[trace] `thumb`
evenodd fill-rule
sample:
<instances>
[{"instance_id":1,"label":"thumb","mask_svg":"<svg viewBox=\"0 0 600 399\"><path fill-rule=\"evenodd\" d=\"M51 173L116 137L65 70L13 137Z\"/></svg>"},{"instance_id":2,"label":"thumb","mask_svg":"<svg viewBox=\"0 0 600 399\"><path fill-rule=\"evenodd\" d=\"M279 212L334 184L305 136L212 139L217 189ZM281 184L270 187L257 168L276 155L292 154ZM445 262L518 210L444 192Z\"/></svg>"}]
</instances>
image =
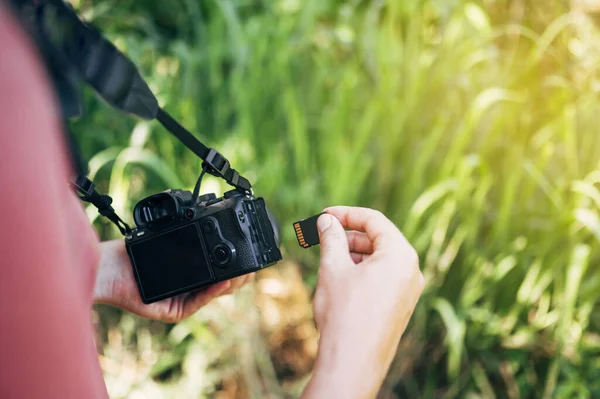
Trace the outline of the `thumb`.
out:
<instances>
[{"instance_id":1,"label":"thumb","mask_svg":"<svg viewBox=\"0 0 600 399\"><path fill-rule=\"evenodd\" d=\"M328 214L324 214L317 219L317 227L319 234L321 250L321 266L328 267L334 267L347 261L351 261L347 236L344 229L338 219Z\"/></svg>"}]
</instances>

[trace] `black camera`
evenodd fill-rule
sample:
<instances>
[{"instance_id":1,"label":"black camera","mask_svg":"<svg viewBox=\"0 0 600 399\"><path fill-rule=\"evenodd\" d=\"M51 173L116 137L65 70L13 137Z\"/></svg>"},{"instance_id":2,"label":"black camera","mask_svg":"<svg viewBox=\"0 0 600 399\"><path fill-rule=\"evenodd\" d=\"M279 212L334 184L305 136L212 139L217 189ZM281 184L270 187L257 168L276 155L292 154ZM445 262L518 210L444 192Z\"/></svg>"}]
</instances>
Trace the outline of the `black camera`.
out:
<instances>
[{"instance_id":1,"label":"black camera","mask_svg":"<svg viewBox=\"0 0 600 399\"><path fill-rule=\"evenodd\" d=\"M126 238L126 246L143 303L150 303L238 276L257 271L282 259L276 227L269 214L263 198L256 198L242 190L236 189L227 192L219 199L213 194L205 194L195 199L190 191L174 190L153 195L140 201L134 208L134 219L137 227Z\"/></svg>"}]
</instances>

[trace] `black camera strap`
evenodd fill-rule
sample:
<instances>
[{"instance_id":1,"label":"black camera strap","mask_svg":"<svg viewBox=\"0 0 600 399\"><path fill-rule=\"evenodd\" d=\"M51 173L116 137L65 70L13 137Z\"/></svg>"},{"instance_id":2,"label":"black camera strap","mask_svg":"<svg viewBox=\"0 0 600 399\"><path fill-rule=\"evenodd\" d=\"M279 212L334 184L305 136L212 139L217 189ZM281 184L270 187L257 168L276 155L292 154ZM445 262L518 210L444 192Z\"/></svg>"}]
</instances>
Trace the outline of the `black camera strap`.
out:
<instances>
[{"instance_id":1,"label":"black camera strap","mask_svg":"<svg viewBox=\"0 0 600 399\"><path fill-rule=\"evenodd\" d=\"M99 194L95 189L94 183L86 177L79 175L72 184L78 193L81 200L91 203L96 207L101 215L107 218L115 224L123 235L131 233L131 229L128 224L123 221L116 213L112 205L112 200L111 196Z\"/></svg>"},{"instance_id":2,"label":"black camera strap","mask_svg":"<svg viewBox=\"0 0 600 399\"><path fill-rule=\"evenodd\" d=\"M211 175L222 178L234 187L241 189L248 193L252 193L251 185L249 181L238 173L235 169L231 168L229 161L224 156L214 149L206 146L160 107L157 112L156 118L168 131L174 135L187 147L191 150L203 160L203 168Z\"/></svg>"},{"instance_id":3,"label":"black camera strap","mask_svg":"<svg viewBox=\"0 0 600 399\"><path fill-rule=\"evenodd\" d=\"M61 58L110 105L122 111L148 120L157 119L164 127L204 161L203 166L207 173L223 179L229 184L251 195L252 191L250 182L231 167L230 162L220 153L214 149L207 147L159 106L156 98L134 64L96 29L80 20L73 8L62 0L45 0L40 2L35 12L40 36L46 40L46 46L52 49L54 56Z\"/></svg>"}]
</instances>

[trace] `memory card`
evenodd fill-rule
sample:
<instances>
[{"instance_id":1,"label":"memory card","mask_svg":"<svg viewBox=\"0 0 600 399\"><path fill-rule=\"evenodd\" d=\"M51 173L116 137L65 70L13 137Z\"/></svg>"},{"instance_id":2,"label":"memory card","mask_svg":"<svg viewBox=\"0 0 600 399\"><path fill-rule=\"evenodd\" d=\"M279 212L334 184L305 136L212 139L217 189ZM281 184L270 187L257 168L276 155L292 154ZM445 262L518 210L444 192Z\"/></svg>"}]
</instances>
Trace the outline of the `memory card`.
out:
<instances>
[{"instance_id":1,"label":"memory card","mask_svg":"<svg viewBox=\"0 0 600 399\"><path fill-rule=\"evenodd\" d=\"M322 215L326 213L324 212L299 221L298 221L293 224L298 241L299 245L305 248L309 248L320 243L318 231L317 226L317 219Z\"/></svg>"}]
</instances>

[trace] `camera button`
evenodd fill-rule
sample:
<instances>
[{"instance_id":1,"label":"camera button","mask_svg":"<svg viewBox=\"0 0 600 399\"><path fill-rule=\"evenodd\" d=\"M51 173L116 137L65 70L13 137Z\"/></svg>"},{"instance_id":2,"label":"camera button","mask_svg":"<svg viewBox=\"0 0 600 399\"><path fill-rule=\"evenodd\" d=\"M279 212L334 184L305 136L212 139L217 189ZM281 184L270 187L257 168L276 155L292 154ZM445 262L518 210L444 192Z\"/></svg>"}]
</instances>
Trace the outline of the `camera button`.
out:
<instances>
[{"instance_id":1,"label":"camera button","mask_svg":"<svg viewBox=\"0 0 600 399\"><path fill-rule=\"evenodd\" d=\"M218 244L213 248L212 253L213 259L216 265L220 267L225 267L226 265L231 259L232 254L230 249L227 245L223 244Z\"/></svg>"},{"instance_id":2,"label":"camera button","mask_svg":"<svg viewBox=\"0 0 600 399\"><path fill-rule=\"evenodd\" d=\"M193 209L186 209L184 213L185 217L189 219L192 219L194 217L195 213Z\"/></svg>"}]
</instances>

